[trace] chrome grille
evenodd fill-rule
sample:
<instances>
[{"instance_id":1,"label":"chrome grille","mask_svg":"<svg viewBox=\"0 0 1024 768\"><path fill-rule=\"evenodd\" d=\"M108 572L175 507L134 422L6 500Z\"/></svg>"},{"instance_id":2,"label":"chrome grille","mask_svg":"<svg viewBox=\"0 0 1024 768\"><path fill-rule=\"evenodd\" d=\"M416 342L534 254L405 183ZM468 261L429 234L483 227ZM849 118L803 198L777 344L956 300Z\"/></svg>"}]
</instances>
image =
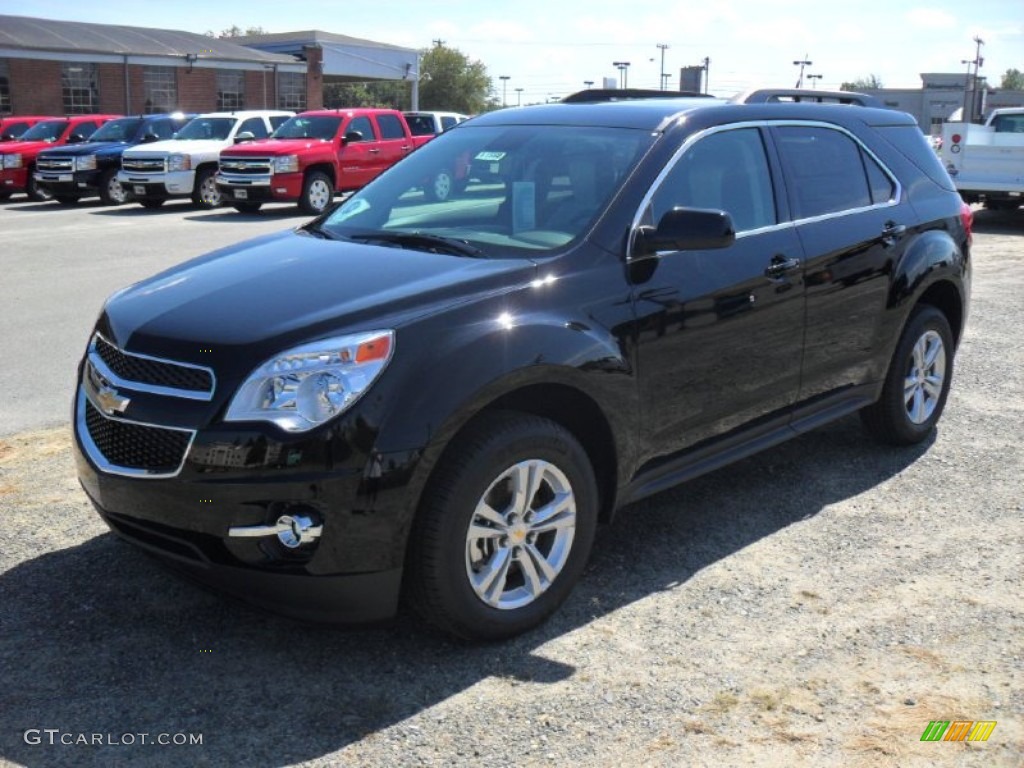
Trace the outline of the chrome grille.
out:
<instances>
[{"instance_id":1,"label":"chrome grille","mask_svg":"<svg viewBox=\"0 0 1024 768\"><path fill-rule=\"evenodd\" d=\"M148 173L165 172L165 162L164 158L130 158L122 157L122 168L126 171Z\"/></svg>"},{"instance_id":2,"label":"chrome grille","mask_svg":"<svg viewBox=\"0 0 1024 768\"><path fill-rule=\"evenodd\" d=\"M74 162L73 158L64 156L56 156L50 157L41 155L37 158L36 165L37 169L41 171L72 171Z\"/></svg>"},{"instance_id":3,"label":"chrome grille","mask_svg":"<svg viewBox=\"0 0 1024 768\"><path fill-rule=\"evenodd\" d=\"M219 161L219 167L222 172L247 175L247 174L258 175L264 175L272 172L272 159L268 157L230 157L222 156Z\"/></svg>"},{"instance_id":4,"label":"chrome grille","mask_svg":"<svg viewBox=\"0 0 1024 768\"><path fill-rule=\"evenodd\" d=\"M214 387L214 379L212 371L208 368L172 362L126 352L119 349L97 333L90 348L122 384L142 384L144 389L159 388L159 390L179 390L196 395L204 395L203 399L212 394ZM175 394L169 391L163 391L162 394Z\"/></svg>"},{"instance_id":5,"label":"chrome grille","mask_svg":"<svg viewBox=\"0 0 1024 768\"><path fill-rule=\"evenodd\" d=\"M159 427L105 417L82 392L79 398L79 432L89 456L102 470L116 474L156 477L166 477L175 475L180 471L194 435L193 431Z\"/></svg>"}]
</instances>

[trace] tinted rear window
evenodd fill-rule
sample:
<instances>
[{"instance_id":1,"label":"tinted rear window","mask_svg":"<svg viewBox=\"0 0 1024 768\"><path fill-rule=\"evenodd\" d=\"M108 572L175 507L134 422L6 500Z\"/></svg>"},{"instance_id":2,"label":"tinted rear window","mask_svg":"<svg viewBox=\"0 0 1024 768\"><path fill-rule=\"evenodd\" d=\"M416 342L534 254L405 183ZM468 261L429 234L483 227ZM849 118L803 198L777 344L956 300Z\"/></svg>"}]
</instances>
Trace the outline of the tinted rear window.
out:
<instances>
[{"instance_id":1,"label":"tinted rear window","mask_svg":"<svg viewBox=\"0 0 1024 768\"><path fill-rule=\"evenodd\" d=\"M915 125L903 125L901 126L882 126L875 128L876 132L940 187L955 192L955 187L953 183L934 150L930 147L919 128Z\"/></svg>"}]
</instances>

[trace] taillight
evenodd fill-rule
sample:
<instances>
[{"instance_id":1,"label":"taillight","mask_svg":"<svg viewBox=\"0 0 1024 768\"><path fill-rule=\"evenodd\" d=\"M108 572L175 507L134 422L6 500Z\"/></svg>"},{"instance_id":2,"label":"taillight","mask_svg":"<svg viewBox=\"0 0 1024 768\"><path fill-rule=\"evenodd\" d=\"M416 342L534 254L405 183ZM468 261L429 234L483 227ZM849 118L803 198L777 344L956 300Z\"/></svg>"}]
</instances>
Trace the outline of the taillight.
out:
<instances>
[{"instance_id":1,"label":"taillight","mask_svg":"<svg viewBox=\"0 0 1024 768\"><path fill-rule=\"evenodd\" d=\"M960 143L962 138L960 134L954 133L951 137L951 139L954 144L958 144Z\"/></svg>"},{"instance_id":2,"label":"taillight","mask_svg":"<svg viewBox=\"0 0 1024 768\"><path fill-rule=\"evenodd\" d=\"M971 244L972 238L973 212L971 208L966 202L962 202L960 215L967 237L968 244Z\"/></svg>"}]
</instances>

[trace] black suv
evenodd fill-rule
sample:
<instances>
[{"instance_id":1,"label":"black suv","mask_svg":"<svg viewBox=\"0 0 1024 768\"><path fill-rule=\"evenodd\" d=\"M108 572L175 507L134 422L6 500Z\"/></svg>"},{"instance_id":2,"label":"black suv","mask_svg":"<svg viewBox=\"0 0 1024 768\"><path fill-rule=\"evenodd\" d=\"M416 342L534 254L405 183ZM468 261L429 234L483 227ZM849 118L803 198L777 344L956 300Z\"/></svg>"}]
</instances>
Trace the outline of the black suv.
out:
<instances>
[{"instance_id":1,"label":"black suv","mask_svg":"<svg viewBox=\"0 0 1024 768\"><path fill-rule=\"evenodd\" d=\"M818 104L725 104L706 99L553 104L491 112L436 138L329 213L296 230L267 236L191 261L116 293L105 305L81 365L75 410L78 471L84 488L112 530L185 572L252 602L309 620L378 620L394 614L401 594L430 621L459 636L497 640L536 626L565 600L584 567L598 523L624 505L859 410L869 431L889 443L914 444L931 433L944 408L968 309L970 215L912 118L896 111ZM443 203L425 197L421 180L460 164L488 169Z\"/></svg>"},{"instance_id":2,"label":"black suv","mask_svg":"<svg viewBox=\"0 0 1024 768\"><path fill-rule=\"evenodd\" d=\"M193 114L173 113L127 117L111 120L96 130L87 143L57 147L40 152L35 166L34 179L38 187L51 194L56 201L65 205L74 205L80 198L98 195L104 205L118 205L126 201L128 195L116 178L120 168L121 157L125 149L135 145L169 139L192 118Z\"/></svg>"}]
</instances>

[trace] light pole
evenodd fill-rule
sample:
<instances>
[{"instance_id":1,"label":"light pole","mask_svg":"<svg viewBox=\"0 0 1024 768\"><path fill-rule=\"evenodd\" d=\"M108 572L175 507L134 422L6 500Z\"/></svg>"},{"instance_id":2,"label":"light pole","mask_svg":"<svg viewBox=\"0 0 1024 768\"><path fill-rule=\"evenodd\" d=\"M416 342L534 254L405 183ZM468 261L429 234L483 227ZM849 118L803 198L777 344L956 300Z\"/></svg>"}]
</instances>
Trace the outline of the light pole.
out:
<instances>
[{"instance_id":1,"label":"light pole","mask_svg":"<svg viewBox=\"0 0 1024 768\"><path fill-rule=\"evenodd\" d=\"M595 81L589 80L585 81L583 81L583 84L587 87L585 88L589 89L593 86Z\"/></svg>"},{"instance_id":2,"label":"light pole","mask_svg":"<svg viewBox=\"0 0 1024 768\"><path fill-rule=\"evenodd\" d=\"M661 52L659 87L660 90L665 90L666 79L665 66L665 51L669 48L668 44L659 43L655 45Z\"/></svg>"},{"instance_id":3,"label":"light pole","mask_svg":"<svg viewBox=\"0 0 1024 768\"><path fill-rule=\"evenodd\" d=\"M799 76L796 84L796 88L801 88L803 83L805 66L810 66L814 63L807 59L807 55L806 52L803 60L797 60L793 61L793 64L800 67Z\"/></svg>"},{"instance_id":4,"label":"light pole","mask_svg":"<svg viewBox=\"0 0 1024 768\"><path fill-rule=\"evenodd\" d=\"M517 94L517 106L521 106L521 93L525 90L521 87L516 87L515 90Z\"/></svg>"},{"instance_id":5,"label":"light pole","mask_svg":"<svg viewBox=\"0 0 1024 768\"><path fill-rule=\"evenodd\" d=\"M631 62L617 61L612 64L619 69L620 77L620 88L625 89L628 84L628 68Z\"/></svg>"},{"instance_id":6,"label":"light pole","mask_svg":"<svg viewBox=\"0 0 1024 768\"><path fill-rule=\"evenodd\" d=\"M823 76L822 74L808 74L807 77L808 80L811 81L811 87L813 88L815 84L815 81L820 81Z\"/></svg>"},{"instance_id":7,"label":"light pole","mask_svg":"<svg viewBox=\"0 0 1024 768\"><path fill-rule=\"evenodd\" d=\"M507 83L511 76L503 75L498 77L502 82L503 93L502 102L502 106L505 107L507 106Z\"/></svg>"},{"instance_id":8,"label":"light pole","mask_svg":"<svg viewBox=\"0 0 1024 768\"><path fill-rule=\"evenodd\" d=\"M707 94L709 93L709 74L710 58L706 57L702 61L704 73L704 93Z\"/></svg>"}]
</instances>

